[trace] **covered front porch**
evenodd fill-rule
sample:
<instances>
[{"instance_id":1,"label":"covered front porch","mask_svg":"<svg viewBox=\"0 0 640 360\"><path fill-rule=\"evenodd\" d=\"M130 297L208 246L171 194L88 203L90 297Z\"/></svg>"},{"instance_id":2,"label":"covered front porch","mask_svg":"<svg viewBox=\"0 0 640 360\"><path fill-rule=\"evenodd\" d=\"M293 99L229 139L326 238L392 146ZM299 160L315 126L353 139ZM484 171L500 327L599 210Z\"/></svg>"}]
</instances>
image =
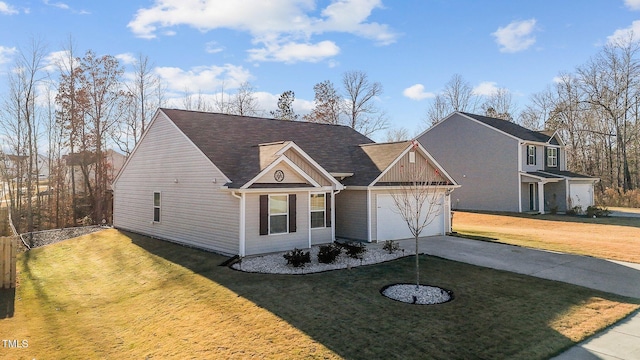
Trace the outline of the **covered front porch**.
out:
<instances>
[{"instance_id":1,"label":"covered front porch","mask_svg":"<svg viewBox=\"0 0 640 360\"><path fill-rule=\"evenodd\" d=\"M520 174L520 190L521 194L520 205L520 212L536 212L542 214L549 213L563 213L576 207L584 211L590 206L595 205L595 200L593 192L594 185L599 179L586 176L566 171L537 171L535 172L524 172Z\"/></svg>"},{"instance_id":2,"label":"covered front porch","mask_svg":"<svg viewBox=\"0 0 640 360\"><path fill-rule=\"evenodd\" d=\"M528 172L520 174L520 212L534 212L542 214L549 212L562 212L566 211L566 203L565 178L560 176L543 172Z\"/></svg>"}]
</instances>

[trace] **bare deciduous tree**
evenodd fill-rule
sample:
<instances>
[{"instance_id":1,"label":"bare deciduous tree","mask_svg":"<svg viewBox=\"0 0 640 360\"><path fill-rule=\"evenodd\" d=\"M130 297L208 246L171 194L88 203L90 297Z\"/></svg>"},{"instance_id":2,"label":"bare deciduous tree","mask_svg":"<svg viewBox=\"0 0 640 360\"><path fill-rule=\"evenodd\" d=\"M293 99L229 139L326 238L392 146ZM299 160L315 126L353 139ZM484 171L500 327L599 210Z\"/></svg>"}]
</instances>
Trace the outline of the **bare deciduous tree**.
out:
<instances>
[{"instance_id":1,"label":"bare deciduous tree","mask_svg":"<svg viewBox=\"0 0 640 360\"><path fill-rule=\"evenodd\" d=\"M232 98L230 104L230 109L229 113L238 115L247 116L253 116L257 115L258 111L258 103L253 86L248 82L243 82L240 86L235 94Z\"/></svg>"},{"instance_id":2,"label":"bare deciduous tree","mask_svg":"<svg viewBox=\"0 0 640 360\"><path fill-rule=\"evenodd\" d=\"M378 131L386 129L388 125L388 121L385 113L378 108L375 103L376 99L383 93L383 88L380 82L370 82L366 73L361 71L350 71L343 74L343 84L346 96L346 105L344 110L348 118L348 125L366 136L370 136Z\"/></svg>"},{"instance_id":3,"label":"bare deciduous tree","mask_svg":"<svg viewBox=\"0 0 640 360\"><path fill-rule=\"evenodd\" d=\"M314 85L314 100L315 106L309 114L303 116L303 120L310 122L333 124L341 124L341 116L344 111L344 103L331 81L327 80Z\"/></svg>"}]
</instances>

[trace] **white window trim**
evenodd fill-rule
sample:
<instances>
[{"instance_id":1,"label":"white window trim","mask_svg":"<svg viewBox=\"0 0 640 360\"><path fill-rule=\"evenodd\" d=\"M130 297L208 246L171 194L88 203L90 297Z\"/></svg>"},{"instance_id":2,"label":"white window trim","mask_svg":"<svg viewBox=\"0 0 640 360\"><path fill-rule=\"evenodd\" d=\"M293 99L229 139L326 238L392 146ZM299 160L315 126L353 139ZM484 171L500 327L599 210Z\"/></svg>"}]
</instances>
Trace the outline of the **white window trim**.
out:
<instances>
[{"instance_id":1,"label":"white window trim","mask_svg":"<svg viewBox=\"0 0 640 360\"><path fill-rule=\"evenodd\" d=\"M269 194L268 213L268 222L269 230L268 235L280 235L289 233L289 194ZM275 216L279 216L286 215L286 231L284 232L272 233L271 219L272 215ZM286 209L284 213L271 213L271 201L272 197L281 197L283 196L285 197Z\"/></svg>"},{"instance_id":2,"label":"white window trim","mask_svg":"<svg viewBox=\"0 0 640 360\"><path fill-rule=\"evenodd\" d=\"M158 191L154 191L153 194L153 214L152 219L153 223L160 223L162 218L162 192ZM158 194L159 196L159 204L157 207L155 204L155 195ZM155 211L156 207L158 210L158 219L156 222L155 215Z\"/></svg>"},{"instance_id":3,"label":"white window trim","mask_svg":"<svg viewBox=\"0 0 640 360\"><path fill-rule=\"evenodd\" d=\"M309 207L310 211L309 218L309 225L311 229L322 229L326 228L326 193L322 192L322 193L315 192L317 193L310 193L309 198ZM323 195L324 201L324 205L322 210L312 210L311 199L312 195ZM312 224L311 213L313 213L314 212L322 212L323 214L323 225L320 227L313 227Z\"/></svg>"},{"instance_id":4,"label":"white window trim","mask_svg":"<svg viewBox=\"0 0 640 360\"><path fill-rule=\"evenodd\" d=\"M558 167L558 150L559 149L550 147L551 148L547 148L547 167Z\"/></svg>"}]
</instances>

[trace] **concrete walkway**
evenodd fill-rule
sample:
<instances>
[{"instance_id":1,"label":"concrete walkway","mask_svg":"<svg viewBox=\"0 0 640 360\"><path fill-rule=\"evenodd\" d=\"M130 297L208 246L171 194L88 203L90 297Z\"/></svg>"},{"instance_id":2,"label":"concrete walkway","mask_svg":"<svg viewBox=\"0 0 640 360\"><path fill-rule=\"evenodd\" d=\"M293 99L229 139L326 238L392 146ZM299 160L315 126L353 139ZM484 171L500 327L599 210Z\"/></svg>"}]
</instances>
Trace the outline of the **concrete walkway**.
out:
<instances>
[{"instance_id":1,"label":"concrete walkway","mask_svg":"<svg viewBox=\"0 0 640 360\"><path fill-rule=\"evenodd\" d=\"M640 299L640 264L629 263L525 248L516 246L445 236L423 238L420 241L420 251L427 254L466 263L524 274L541 278L565 282L621 295ZM577 345L553 360L593 359L611 359L640 360L640 311L605 331ZM413 240L402 240L401 247L408 248L415 246Z\"/></svg>"}]
</instances>

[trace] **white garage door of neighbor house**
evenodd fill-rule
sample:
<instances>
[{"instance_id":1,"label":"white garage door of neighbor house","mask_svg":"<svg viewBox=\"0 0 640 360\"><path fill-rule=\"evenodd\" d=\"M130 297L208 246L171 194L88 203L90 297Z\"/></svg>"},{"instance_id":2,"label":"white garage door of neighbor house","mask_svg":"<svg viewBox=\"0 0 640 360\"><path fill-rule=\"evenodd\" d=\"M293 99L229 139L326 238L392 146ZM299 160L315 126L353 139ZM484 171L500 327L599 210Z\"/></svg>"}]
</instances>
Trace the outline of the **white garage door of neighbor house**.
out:
<instances>
[{"instance_id":1,"label":"white garage door of neighbor house","mask_svg":"<svg viewBox=\"0 0 640 360\"><path fill-rule=\"evenodd\" d=\"M570 184L570 189L571 207L581 206L584 211L588 206L593 205L593 196L592 192L593 186L590 184Z\"/></svg>"},{"instance_id":2,"label":"white garage door of neighbor house","mask_svg":"<svg viewBox=\"0 0 640 360\"><path fill-rule=\"evenodd\" d=\"M405 239L413 237L409 228L398 212L392 196L391 195L379 194L377 197L377 241ZM420 236L442 235L444 226L442 214L442 209L439 209L438 213L430 224L421 232Z\"/></svg>"}]
</instances>

